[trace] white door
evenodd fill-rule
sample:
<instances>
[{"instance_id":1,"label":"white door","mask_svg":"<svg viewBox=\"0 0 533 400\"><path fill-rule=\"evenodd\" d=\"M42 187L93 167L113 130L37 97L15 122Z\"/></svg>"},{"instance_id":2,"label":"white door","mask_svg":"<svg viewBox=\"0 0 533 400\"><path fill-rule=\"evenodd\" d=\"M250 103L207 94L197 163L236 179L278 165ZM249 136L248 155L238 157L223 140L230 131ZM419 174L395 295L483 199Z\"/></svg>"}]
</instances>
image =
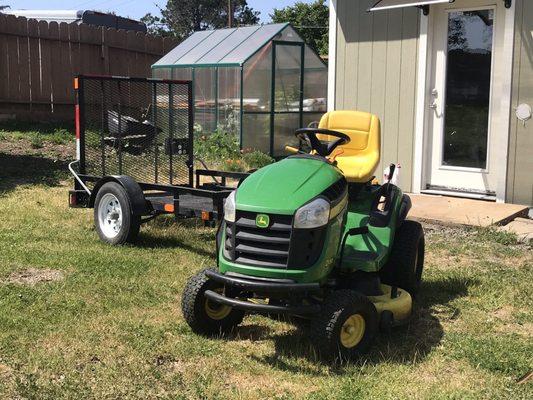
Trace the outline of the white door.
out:
<instances>
[{"instance_id":1,"label":"white door","mask_svg":"<svg viewBox=\"0 0 533 400\"><path fill-rule=\"evenodd\" d=\"M428 105L428 144L429 156L426 168L426 189L452 191L489 196L494 196L497 186L498 168L506 168L505 155L502 160L497 148L501 140L496 136L509 134L497 120L502 117L497 97L500 91L499 72L505 66L501 51L503 44L504 2L499 0L458 0L454 3L432 6L430 12L430 24L432 31L430 91Z\"/></svg>"}]
</instances>

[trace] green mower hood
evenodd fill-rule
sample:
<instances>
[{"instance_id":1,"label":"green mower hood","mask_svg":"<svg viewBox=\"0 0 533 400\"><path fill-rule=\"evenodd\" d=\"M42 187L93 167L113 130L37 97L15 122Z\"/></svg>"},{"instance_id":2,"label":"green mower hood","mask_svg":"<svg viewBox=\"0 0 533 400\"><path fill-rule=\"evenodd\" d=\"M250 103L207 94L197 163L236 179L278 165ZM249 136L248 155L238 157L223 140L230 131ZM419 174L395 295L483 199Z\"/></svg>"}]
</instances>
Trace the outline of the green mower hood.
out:
<instances>
[{"instance_id":1,"label":"green mower hood","mask_svg":"<svg viewBox=\"0 0 533 400\"><path fill-rule=\"evenodd\" d=\"M297 209L317 196L342 177L341 171L328 163L317 159L294 157L290 157L283 160L267 166L257 171L245 179L237 190L236 197L236 208L240 210L265 213L292 215Z\"/></svg>"}]
</instances>

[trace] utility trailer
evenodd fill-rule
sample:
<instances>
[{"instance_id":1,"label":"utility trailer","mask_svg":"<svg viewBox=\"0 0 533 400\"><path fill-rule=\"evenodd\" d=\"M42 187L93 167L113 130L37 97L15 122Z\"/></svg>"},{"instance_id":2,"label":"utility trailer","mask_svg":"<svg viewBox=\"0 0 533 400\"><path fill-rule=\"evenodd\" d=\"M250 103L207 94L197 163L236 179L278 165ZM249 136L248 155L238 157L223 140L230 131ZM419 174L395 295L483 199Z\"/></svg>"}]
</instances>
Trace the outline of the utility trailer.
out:
<instances>
[{"instance_id":1,"label":"utility trailer","mask_svg":"<svg viewBox=\"0 0 533 400\"><path fill-rule=\"evenodd\" d=\"M68 165L74 179L74 189L69 191L69 207L94 208L95 227L102 241L112 244L121 244L135 241L139 231L140 225L162 214L174 214L176 218L201 218L205 224L213 225L222 218L224 201L234 188L226 184L228 179L242 180L249 174L194 168L193 145L193 110L192 81L184 81L108 76L77 76L74 81L76 93L75 119L77 159Z\"/></svg>"}]
</instances>

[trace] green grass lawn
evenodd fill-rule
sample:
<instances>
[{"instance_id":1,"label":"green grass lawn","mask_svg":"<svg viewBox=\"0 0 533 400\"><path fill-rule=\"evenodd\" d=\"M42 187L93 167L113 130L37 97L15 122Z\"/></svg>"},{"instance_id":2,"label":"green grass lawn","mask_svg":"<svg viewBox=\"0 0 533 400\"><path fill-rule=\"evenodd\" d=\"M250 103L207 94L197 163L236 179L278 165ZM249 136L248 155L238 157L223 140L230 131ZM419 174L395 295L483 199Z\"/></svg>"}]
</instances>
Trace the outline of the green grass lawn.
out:
<instances>
[{"instance_id":1,"label":"green grass lawn","mask_svg":"<svg viewBox=\"0 0 533 400\"><path fill-rule=\"evenodd\" d=\"M180 298L186 279L200 269L214 264L214 231L189 222L174 224L171 219L158 218L142 228L138 246L115 248L100 243L92 225L92 210L68 209L63 161L49 161L47 172L19 162L17 175L9 165L25 154L0 154L0 398L48 399L133 398L264 399L268 398L355 399L533 398L532 382L517 384L518 379L533 369L533 304L531 286L533 279L533 252L530 246L517 244L513 236L488 230L448 228L426 225L427 261L422 290L410 325L378 337L371 353L354 363L337 366L320 363L303 333L291 325L258 316L247 317L234 335L224 338L203 338L192 333L180 314ZM49 281L36 282L41 271ZM51 160L32 153L33 158ZM29 179L32 173L42 178Z\"/></svg>"}]
</instances>

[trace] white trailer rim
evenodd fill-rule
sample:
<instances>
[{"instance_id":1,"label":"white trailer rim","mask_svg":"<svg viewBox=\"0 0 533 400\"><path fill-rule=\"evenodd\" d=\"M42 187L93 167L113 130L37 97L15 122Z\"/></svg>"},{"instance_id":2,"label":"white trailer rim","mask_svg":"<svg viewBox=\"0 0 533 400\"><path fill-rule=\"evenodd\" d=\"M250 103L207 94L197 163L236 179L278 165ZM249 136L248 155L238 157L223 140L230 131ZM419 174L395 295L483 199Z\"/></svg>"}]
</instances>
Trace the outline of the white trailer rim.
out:
<instances>
[{"instance_id":1,"label":"white trailer rim","mask_svg":"<svg viewBox=\"0 0 533 400\"><path fill-rule=\"evenodd\" d=\"M98 221L100 229L107 238L111 239L117 236L121 232L123 218L122 209L119 201L117 197L111 193L105 193L98 204Z\"/></svg>"}]
</instances>

